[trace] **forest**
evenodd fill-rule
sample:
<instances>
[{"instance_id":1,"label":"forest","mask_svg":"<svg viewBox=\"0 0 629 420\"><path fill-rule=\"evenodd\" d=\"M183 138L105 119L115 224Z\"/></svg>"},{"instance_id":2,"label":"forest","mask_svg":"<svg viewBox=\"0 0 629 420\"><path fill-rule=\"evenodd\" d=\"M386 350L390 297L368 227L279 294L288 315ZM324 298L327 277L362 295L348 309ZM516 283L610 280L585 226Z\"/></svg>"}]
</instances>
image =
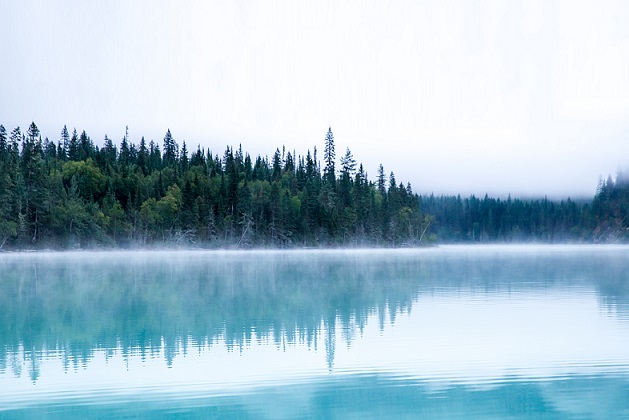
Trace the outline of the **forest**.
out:
<instances>
[{"instance_id":1,"label":"forest","mask_svg":"<svg viewBox=\"0 0 629 420\"><path fill-rule=\"evenodd\" d=\"M304 155L277 148L271 156L253 156L239 148L228 146L220 155L200 147L190 152L184 140L180 146L168 129L161 144L141 138L137 144L130 140L127 131L118 145L106 136L99 148L85 132L70 131L64 126L57 141L45 139L33 121L24 134L18 126L9 133L0 124L0 250L157 247L247 248L251 247L396 246L416 246L441 242L619 242L629 240L629 180L623 174L600 181L595 196L590 200L508 199L449 196L424 196L414 193L410 184L397 181L393 172L386 174L381 163L375 180L370 180L362 165L355 160L348 147L337 161L333 131L329 128L323 140L323 161L319 160L316 145Z\"/></svg>"}]
</instances>

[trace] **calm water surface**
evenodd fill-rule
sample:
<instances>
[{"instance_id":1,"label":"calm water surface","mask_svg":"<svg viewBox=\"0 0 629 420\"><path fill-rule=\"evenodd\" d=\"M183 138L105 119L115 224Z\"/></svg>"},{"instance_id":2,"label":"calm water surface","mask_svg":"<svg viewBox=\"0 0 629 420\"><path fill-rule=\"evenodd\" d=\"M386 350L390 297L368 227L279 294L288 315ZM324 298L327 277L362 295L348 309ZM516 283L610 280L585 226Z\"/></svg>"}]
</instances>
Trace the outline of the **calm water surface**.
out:
<instances>
[{"instance_id":1,"label":"calm water surface","mask_svg":"<svg viewBox=\"0 0 629 420\"><path fill-rule=\"evenodd\" d=\"M449 246L415 250L220 252L136 252L0 254L0 418L152 418L156 417L227 418L629 418L629 246Z\"/></svg>"}]
</instances>

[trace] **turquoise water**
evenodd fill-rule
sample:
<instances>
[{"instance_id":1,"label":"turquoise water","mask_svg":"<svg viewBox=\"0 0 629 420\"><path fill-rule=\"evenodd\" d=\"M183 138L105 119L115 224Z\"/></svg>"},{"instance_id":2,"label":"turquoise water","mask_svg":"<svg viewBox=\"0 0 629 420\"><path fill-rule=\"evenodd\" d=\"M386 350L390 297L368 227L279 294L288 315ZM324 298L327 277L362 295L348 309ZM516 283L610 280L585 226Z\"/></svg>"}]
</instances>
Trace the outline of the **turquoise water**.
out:
<instances>
[{"instance_id":1,"label":"turquoise water","mask_svg":"<svg viewBox=\"0 0 629 420\"><path fill-rule=\"evenodd\" d=\"M629 418L629 246L447 246L419 250L309 251L228 251L29 253L0 255L0 418L310 418Z\"/></svg>"}]
</instances>

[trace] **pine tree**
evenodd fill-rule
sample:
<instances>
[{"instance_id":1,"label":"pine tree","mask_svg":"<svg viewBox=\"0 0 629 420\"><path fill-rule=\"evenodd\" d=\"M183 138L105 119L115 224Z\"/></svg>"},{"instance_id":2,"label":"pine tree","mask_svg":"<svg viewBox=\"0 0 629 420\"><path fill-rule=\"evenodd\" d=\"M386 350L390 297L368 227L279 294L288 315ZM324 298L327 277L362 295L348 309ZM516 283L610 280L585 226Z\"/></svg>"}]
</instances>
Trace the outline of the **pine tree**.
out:
<instances>
[{"instance_id":1,"label":"pine tree","mask_svg":"<svg viewBox=\"0 0 629 420\"><path fill-rule=\"evenodd\" d=\"M89 157L92 157L93 153L93 148L91 140L87 135L85 131L83 130L80 136L79 143L79 160L85 160Z\"/></svg>"},{"instance_id":2,"label":"pine tree","mask_svg":"<svg viewBox=\"0 0 629 420\"><path fill-rule=\"evenodd\" d=\"M149 160L149 172L162 169L162 158L159 146L152 139L149 144L150 157Z\"/></svg>"},{"instance_id":3,"label":"pine tree","mask_svg":"<svg viewBox=\"0 0 629 420\"><path fill-rule=\"evenodd\" d=\"M126 167L130 162L130 149L128 139L128 127L127 127L124 138L122 139L120 149L120 153L118 157L118 162L121 166L124 171Z\"/></svg>"},{"instance_id":4,"label":"pine tree","mask_svg":"<svg viewBox=\"0 0 629 420\"><path fill-rule=\"evenodd\" d=\"M335 152L334 137L332 131L330 126L325 138L324 153L325 168L324 169L324 177L329 185L334 185L336 180L335 169Z\"/></svg>"},{"instance_id":5,"label":"pine tree","mask_svg":"<svg viewBox=\"0 0 629 420\"><path fill-rule=\"evenodd\" d=\"M185 141L183 141L180 155L180 159L181 173L185 173L188 169L189 165L188 153L187 148Z\"/></svg>"},{"instance_id":6,"label":"pine tree","mask_svg":"<svg viewBox=\"0 0 629 420\"><path fill-rule=\"evenodd\" d=\"M341 178L339 186L339 196L343 207L351 207L351 202L352 176L355 170L356 163L349 148L347 148L345 155L341 159Z\"/></svg>"},{"instance_id":7,"label":"pine tree","mask_svg":"<svg viewBox=\"0 0 629 420\"><path fill-rule=\"evenodd\" d=\"M148 166L149 156L148 151L144 137L143 135L140 142L140 146L138 152L138 156L137 160L139 169L141 170L144 175L148 175Z\"/></svg>"},{"instance_id":8,"label":"pine tree","mask_svg":"<svg viewBox=\"0 0 629 420\"><path fill-rule=\"evenodd\" d=\"M342 172L347 173L350 177L353 176L356 166L356 162L349 148L347 148L346 151L345 155L341 158L340 162L341 164Z\"/></svg>"},{"instance_id":9,"label":"pine tree","mask_svg":"<svg viewBox=\"0 0 629 420\"><path fill-rule=\"evenodd\" d=\"M8 150L7 135L5 127L2 125L0 125L0 161L5 161L8 154Z\"/></svg>"},{"instance_id":10,"label":"pine tree","mask_svg":"<svg viewBox=\"0 0 629 420\"><path fill-rule=\"evenodd\" d=\"M163 166L166 167L173 166L177 163L177 159L178 147L175 140L173 138L169 129L168 129L163 142Z\"/></svg>"},{"instance_id":11,"label":"pine tree","mask_svg":"<svg viewBox=\"0 0 629 420\"><path fill-rule=\"evenodd\" d=\"M62 154L60 154L60 158L64 160L68 158L68 156L70 145L70 136L66 126L65 124L62 130L60 138L60 143L62 150Z\"/></svg>"},{"instance_id":12,"label":"pine tree","mask_svg":"<svg viewBox=\"0 0 629 420\"><path fill-rule=\"evenodd\" d=\"M13 129L9 137L8 151L9 153L9 161L12 165L10 170L14 171L18 170L17 166L19 163L19 144L22 138L20 127L19 126ZM16 172L14 176L18 175Z\"/></svg>"},{"instance_id":13,"label":"pine tree","mask_svg":"<svg viewBox=\"0 0 629 420\"><path fill-rule=\"evenodd\" d=\"M205 165L205 155L204 150L202 150L200 145L198 145L197 151L193 154L190 160L190 166L201 166L201 167Z\"/></svg>"},{"instance_id":14,"label":"pine tree","mask_svg":"<svg viewBox=\"0 0 629 420\"><path fill-rule=\"evenodd\" d=\"M15 193L13 180L11 176L11 172L9 158L9 151L10 147L7 141L7 135L6 130L3 125L0 125L0 248L1 250L8 239L17 235L17 225L12 214L14 197Z\"/></svg>"},{"instance_id":15,"label":"pine tree","mask_svg":"<svg viewBox=\"0 0 629 420\"><path fill-rule=\"evenodd\" d=\"M377 182L378 190L383 196L386 194L385 179L384 169L382 164L380 164L378 169Z\"/></svg>"},{"instance_id":16,"label":"pine tree","mask_svg":"<svg viewBox=\"0 0 629 420\"><path fill-rule=\"evenodd\" d=\"M27 221L30 227L30 232L32 235L31 243L35 243L39 240L41 219L44 214L44 204L48 191L46 187L46 179L44 169L42 164L43 158L43 152L39 128L32 122L27 131L27 135L23 139L23 143L21 160L25 187L24 198L25 196L25 206Z\"/></svg>"},{"instance_id":17,"label":"pine tree","mask_svg":"<svg viewBox=\"0 0 629 420\"><path fill-rule=\"evenodd\" d=\"M273 181L279 181L281 177L282 173L282 161L279 149L279 147L274 154L273 156L272 167L272 177Z\"/></svg>"},{"instance_id":18,"label":"pine tree","mask_svg":"<svg viewBox=\"0 0 629 420\"><path fill-rule=\"evenodd\" d=\"M36 153L35 148L36 139L39 135L39 130L33 121L27 130L26 136L24 138L23 136L21 156L22 170L25 175L26 182L29 183L34 173L33 163L36 157L35 154Z\"/></svg>"},{"instance_id":19,"label":"pine tree","mask_svg":"<svg viewBox=\"0 0 629 420\"><path fill-rule=\"evenodd\" d=\"M106 135L105 135L103 148L101 150L101 154L105 163L105 167L108 165L115 166L117 161L117 150L111 139Z\"/></svg>"},{"instance_id":20,"label":"pine tree","mask_svg":"<svg viewBox=\"0 0 629 420\"><path fill-rule=\"evenodd\" d=\"M79 142L78 135L76 129L74 129L73 132L72 136L70 139L68 149L68 159L72 161L78 161L79 159Z\"/></svg>"}]
</instances>

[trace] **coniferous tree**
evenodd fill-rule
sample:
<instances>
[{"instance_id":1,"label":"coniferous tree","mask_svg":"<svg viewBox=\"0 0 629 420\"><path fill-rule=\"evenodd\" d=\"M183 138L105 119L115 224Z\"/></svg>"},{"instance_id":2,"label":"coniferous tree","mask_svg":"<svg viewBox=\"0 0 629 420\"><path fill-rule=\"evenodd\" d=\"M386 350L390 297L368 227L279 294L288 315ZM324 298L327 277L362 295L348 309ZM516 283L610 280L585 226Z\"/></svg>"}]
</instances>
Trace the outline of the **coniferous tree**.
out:
<instances>
[{"instance_id":1,"label":"coniferous tree","mask_svg":"<svg viewBox=\"0 0 629 420\"><path fill-rule=\"evenodd\" d=\"M13 129L9 138L9 149L10 151L15 153L19 153L19 143L21 142L22 138L20 127L19 126L14 129Z\"/></svg>"},{"instance_id":2,"label":"coniferous tree","mask_svg":"<svg viewBox=\"0 0 629 420\"><path fill-rule=\"evenodd\" d=\"M282 161L279 149L278 147L275 152L273 156L272 165L272 180L275 181L279 181L281 177L282 173Z\"/></svg>"},{"instance_id":3,"label":"coniferous tree","mask_svg":"<svg viewBox=\"0 0 629 420\"><path fill-rule=\"evenodd\" d=\"M347 147L345 155L341 159L341 176L340 183L339 192L343 207L351 207L351 196L352 184L353 180L352 178L355 171L356 163L351 152Z\"/></svg>"},{"instance_id":4,"label":"coniferous tree","mask_svg":"<svg viewBox=\"0 0 629 420\"><path fill-rule=\"evenodd\" d=\"M80 154L79 149L79 140L78 135L76 129L74 129L71 137L69 142L68 151L68 159L72 161L78 161L79 159Z\"/></svg>"},{"instance_id":5,"label":"coniferous tree","mask_svg":"<svg viewBox=\"0 0 629 420\"><path fill-rule=\"evenodd\" d=\"M35 243L39 240L40 234L40 225L45 214L45 204L48 192L46 185L46 177L43 164L43 149L39 129L33 121L27 131L26 136L23 136L23 141L21 163L25 189L24 194L24 207L26 219L25 224L26 233L31 237L31 242Z\"/></svg>"},{"instance_id":6,"label":"coniferous tree","mask_svg":"<svg viewBox=\"0 0 629 420\"><path fill-rule=\"evenodd\" d=\"M205 161L205 153L199 145L196 152L193 154L190 160L190 166L192 167L196 166L200 167L204 167L206 162Z\"/></svg>"},{"instance_id":7,"label":"coniferous tree","mask_svg":"<svg viewBox=\"0 0 629 420\"><path fill-rule=\"evenodd\" d=\"M117 163L117 150L111 139L105 134L103 147L100 151L103 169L107 170L109 166L115 167Z\"/></svg>"},{"instance_id":8,"label":"coniferous tree","mask_svg":"<svg viewBox=\"0 0 629 420\"><path fill-rule=\"evenodd\" d=\"M144 137L142 136L138 152L137 163L139 168L142 172L143 176L148 174L149 154Z\"/></svg>"},{"instance_id":9,"label":"coniferous tree","mask_svg":"<svg viewBox=\"0 0 629 420\"><path fill-rule=\"evenodd\" d=\"M60 144L62 148L63 153L58 156L64 160L68 158L68 156L70 145L70 136L66 126L65 124L61 132L60 140Z\"/></svg>"},{"instance_id":10,"label":"coniferous tree","mask_svg":"<svg viewBox=\"0 0 629 420\"><path fill-rule=\"evenodd\" d=\"M79 156L78 160L85 160L93 155L93 146L91 140L87 135L85 131L83 130L80 136L79 143Z\"/></svg>"},{"instance_id":11,"label":"coniferous tree","mask_svg":"<svg viewBox=\"0 0 629 420\"><path fill-rule=\"evenodd\" d=\"M17 226L12 213L13 207L14 185L10 173L9 151L10 147L7 138L6 130L3 125L0 125L0 249L2 249L9 238L17 235Z\"/></svg>"},{"instance_id":12,"label":"coniferous tree","mask_svg":"<svg viewBox=\"0 0 629 420\"><path fill-rule=\"evenodd\" d=\"M149 155L150 153L149 162L149 172L158 171L162 170L162 158L160 150L159 145L152 140L149 144Z\"/></svg>"},{"instance_id":13,"label":"coniferous tree","mask_svg":"<svg viewBox=\"0 0 629 420\"><path fill-rule=\"evenodd\" d=\"M48 137L46 137L43 144L43 150L44 156L46 161L50 161L56 158L57 153L57 149L55 144L54 143L54 142L49 141Z\"/></svg>"},{"instance_id":14,"label":"coniferous tree","mask_svg":"<svg viewBox=\"0 0 629 420\"><path fill-rule=\"evenodd\" d=\"M8 155L8 150L7 135L5 127L2 125L0 125L0 161L2 161L6 160L6 156Z\"/></svg>"},{"instance_id":15,"label":"coniferous tree","mask_svg":"<svg viewBox=\"0 0 629 420\"><path fill-rule=\"evenodd\" d=\"M170 130L168 129L163 142L163 163L164 167L174 166L177 162L178 147L176 142L172 136Z\"/></svg>"},{"instance_id":16,"label":"coniferous tree","mask_svg":"<svg viewBox=\"0 0 629 420\"><path fill-rule=\"evenodd\" d=\"M325 164L324 173L324 177L327 183L334 186L336 180L335 169L335 152L334 137L330 126L325 138L324 149L324 158Z\"/></svg>"},{"instance_id":17,"label":"coniferous tree","mask_svg":"<svg viewBox=\"0 0 629 420\"><path fill-rule=\"evenodd\" d=\"M180 155L180 164L181 172L182 174L188 170L189 162L188 156L188 152L185 141L183 141L181 150Z\"/></svg>"},{"instance_id":18,"label":"coniferous tree","mask_svg":"<svg viewBox=\"0 0 629 420\"><path fill-rule=\"evenodd\" d=\"M382 164L380 164L378 170L377 181L378 191L382 194L384 195L386 191L385 184L385 176L384 169Z\"/></svg>"},{"instance_id":19,"label":"coniferous tree","mask_svg":"<svg viewBox=\"0 0 629 420\"><path fill-rule=\"evenodd\" d=\"M125 135L121 142L120 148L120 152L118 158L118 163L124 171L126 171L126 167L130 162L131 153L130 150L130 145L128 139L128 125L125 131Z\"/></svg>"}]
</instances>

